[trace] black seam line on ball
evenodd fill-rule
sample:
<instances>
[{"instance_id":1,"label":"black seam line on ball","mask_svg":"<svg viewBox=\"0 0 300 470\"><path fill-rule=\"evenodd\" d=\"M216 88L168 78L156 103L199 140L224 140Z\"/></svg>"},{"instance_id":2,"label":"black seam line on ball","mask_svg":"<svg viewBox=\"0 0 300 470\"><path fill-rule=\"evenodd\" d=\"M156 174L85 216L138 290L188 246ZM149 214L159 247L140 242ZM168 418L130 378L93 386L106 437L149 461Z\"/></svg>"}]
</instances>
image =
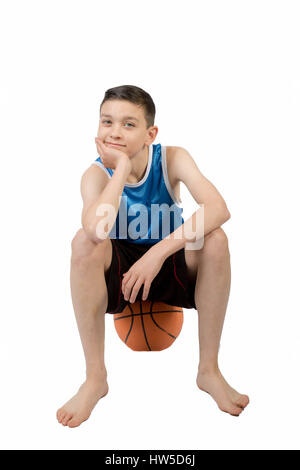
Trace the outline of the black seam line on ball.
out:
<instances>
[{"instance_id":1,"label":"black seam line on ball","mask_svg":"<svg viewBox=\"0 0 300 470\"><path fill-rule=\"evenodd\" d=\"M166 330L157 323L153 317L152 312L151 315L152 320L156 326L171 337L175 339L176 339L176 336L173 335ZM156 313L155 311L154 313Z\"/></svg>"},{"instance_id":2,"label":"black seam line on ball","mask_svg":"<svg viewBox=\"0 0 300 470\"><path fill-rule=\"evenodd\" d=\"M164 311L158 311L150 312L152 311L146 312L134 313L134 312L131 314L127 314L120 317L114 319L115 321L129 317L133 316L137 316L146 315L154 313L173 313L173 312L182 313L182 311L180 310L168 310ZM131 311L131 306L130 309Z\"/></svg>"},{"instance_id":3,"label":"black seam line on ball","mask_svg":"<svg viewBox=\"0 0 300 470\"><path fill-rule=\"evenodd\" d=\"M146 343L148 347L149 351L151 351L151 350L150 346L148 342L146 333L145 328L142 311L142 302L140 299L139 303L140 301L140 305L141 317L140 315L143 330Z\"/></svg>"},{"instance_id":4,"label":"black seam line on ball","mask_svg":"<svg viewBox=\"0 0 300 470\"><path fill-rule=\"evenodd\" d=\"M152 320L156 326L166 333L167 334L173 338L176 339L176 337L167 331L159 325L158 324L155 320L152 313L152 311L153 306L154 302L152 300L150 308L150 313ZM155 312L153 312L153 313L157 313Z\"/></svg>"},{"instance_id":5,"label":"black seam line on ball","mask_svg":"<svg viewBox=\"0 0 300 470\"><path fill-rule=\"evenodd\" d=\"M131 324L127 335L125 339L125 344L127 343L128 339L133 327L134 317L132 307L128 304L129 307L131 312L131 315L126 315L128 316L126 317L131 316Z\"/></svg>"}]
</instances>

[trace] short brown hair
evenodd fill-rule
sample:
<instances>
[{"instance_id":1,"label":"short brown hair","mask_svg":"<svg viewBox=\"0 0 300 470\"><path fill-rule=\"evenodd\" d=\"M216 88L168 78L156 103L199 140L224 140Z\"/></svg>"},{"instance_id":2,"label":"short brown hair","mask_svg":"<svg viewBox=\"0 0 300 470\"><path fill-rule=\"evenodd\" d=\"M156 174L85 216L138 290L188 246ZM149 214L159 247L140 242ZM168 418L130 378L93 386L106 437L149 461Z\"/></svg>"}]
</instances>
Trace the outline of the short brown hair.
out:
<instances>
[{"instance_id":1,"label":"short brown hair","mask_svg":"<svg viewBox=\"0 0 300 470\"><path fill-rule=\"evenodd\" d=\"M124 85L108 89L105 93L104 98L100 106L100 112L102 106L104 102L115 99L128 101L141 106L144 108L144 112L147 128L154 125L155 114L156 112L155 105L151 97L147 92L140 88L136 86L130 85Z\"/></svg>"}]
</instances>

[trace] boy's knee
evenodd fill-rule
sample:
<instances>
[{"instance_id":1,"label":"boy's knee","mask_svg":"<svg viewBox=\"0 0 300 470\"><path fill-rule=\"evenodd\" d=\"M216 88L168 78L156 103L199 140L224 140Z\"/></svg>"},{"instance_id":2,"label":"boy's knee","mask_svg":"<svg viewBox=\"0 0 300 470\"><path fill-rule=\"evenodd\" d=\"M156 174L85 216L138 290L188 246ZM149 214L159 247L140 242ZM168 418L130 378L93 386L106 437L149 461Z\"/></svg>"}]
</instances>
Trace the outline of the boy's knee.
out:
<instances>
[{"instance_id":1,"label":"boy's knee","mask_svg":"<svg viewBox=\"0 0 300 470\"><path fill-rule=\"evenodd\" d=\"M71 243L72 253L72 260L75 260L90 256L93 252L96 246L96 244L89 239L84 229L82 228L77 231Z\"/></svg>"},{"instance_id":2,"label":"boy's knee","mask_svg":"<svg viewBox=\"0 0 300 470\"><path fill-rule=\"evenodd\" d=\"M71 243L72 249L72 262L86 262L90 263L97 262L105 262L105 253L107 249L108 244L111 243L110 238L104 241L99 243L98 244L89 239L84 229L80 228L77 232Z\"/></svg>"},{"instance_id":3,"label":"boy's knee","mask_svg":"<svg viewBox=\"0 0 300 470\"><path fill-rule=\"evenodd\" d=\"M226 234L223 229L219 228L209 233L205 240L204 245L204 246L206 253L212 255L210 256L218 257L224 254L229 252L228 239Z\"/></svg>"}]
</instances>

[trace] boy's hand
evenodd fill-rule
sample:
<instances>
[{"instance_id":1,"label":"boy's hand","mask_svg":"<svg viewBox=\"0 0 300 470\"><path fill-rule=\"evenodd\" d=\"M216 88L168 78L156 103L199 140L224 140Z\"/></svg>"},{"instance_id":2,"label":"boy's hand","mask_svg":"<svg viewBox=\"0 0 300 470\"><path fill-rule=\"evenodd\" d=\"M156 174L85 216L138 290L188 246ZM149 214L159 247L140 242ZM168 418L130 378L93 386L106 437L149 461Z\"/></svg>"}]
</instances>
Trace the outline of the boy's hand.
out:
<instances>
[{"instance_id":1,"label":"boy's hand","mask_svg":"<svg viewBox=\"0 0 300 470\"><path fill-rule=\"evenodd\" d=\"M135 302L137 295L142 285L144 285L142 300L146 300L148 296L152 281L156 276L160 270L164 262L164 258L156 255L156 257L153 252L150 248L136 263L134 263L131 267L123 276L122 286L122 290L125 301L129 299L131 303Z\"/></svg>"},{"instance_id":2,"label":"boy's hand","mask_svg":"<svg viewBox=\"0 0 300 470\"><path fill-rule=\"evenodd\" d=\"M101 157L103 163L106 168L116 169L121 160L126 160L131 168L131 163L129 158L125 151L117 148L114 148L105 144L104 141L96 137L95 141L98 153Z\"/></svg>"}]
</instances>

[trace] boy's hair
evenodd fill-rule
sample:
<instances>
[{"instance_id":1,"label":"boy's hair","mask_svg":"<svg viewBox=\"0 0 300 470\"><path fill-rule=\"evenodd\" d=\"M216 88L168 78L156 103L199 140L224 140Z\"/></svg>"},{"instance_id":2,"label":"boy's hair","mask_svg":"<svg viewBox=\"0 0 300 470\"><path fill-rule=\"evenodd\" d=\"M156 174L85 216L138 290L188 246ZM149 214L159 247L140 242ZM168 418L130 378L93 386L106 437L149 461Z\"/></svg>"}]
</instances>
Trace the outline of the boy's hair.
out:
<instances>
[{"instance_id":1,"label":"boy's hair","mask_svg":"<svg viewBox=\"0 0 300 470\"><path fill-rule=\"evenodd\" d=\"M140 88L132 85L124 85L108 89L105 93L104 98L100 106L100 111L101 113L101 108L104 102L115 99L121 100L125 100L141 106L144 108L144 112L147 128L154 125L155 115L156 111L154 103L151 97L147 92Z\"/></svg>"}]
</instances>

